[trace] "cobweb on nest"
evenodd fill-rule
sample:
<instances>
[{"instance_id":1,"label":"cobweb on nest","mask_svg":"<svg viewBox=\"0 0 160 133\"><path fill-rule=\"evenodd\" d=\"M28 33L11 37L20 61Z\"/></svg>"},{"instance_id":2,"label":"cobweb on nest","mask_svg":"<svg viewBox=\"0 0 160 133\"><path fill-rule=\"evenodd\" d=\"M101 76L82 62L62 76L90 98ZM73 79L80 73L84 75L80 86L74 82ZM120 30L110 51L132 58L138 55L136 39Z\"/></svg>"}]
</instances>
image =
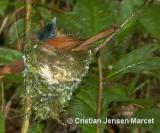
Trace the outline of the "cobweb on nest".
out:
<instances>
[{"instance_id":1,"label":"cobweb on nest","mask_svg":"<svg viewBox=\"0 0 160 133\"><path fill-rule=\"evenodd\" d=\"M49 117L51 117L58 120L59 114L67 104L71 97L74 90L77 88L81 81L82 77L84 77L88 71L91 58L91 54L87 51L79 52L71 52L62 50L58 50L53 48L49 46L45 47L41 47L40 48L41 44L39 41L35 41L28 42L25 56L26 64L26 71L25 75L26 87L26 97L29 96L32 98L32 108L35 112L36 116L45 119Z\"/></svg>"}]
</instances>

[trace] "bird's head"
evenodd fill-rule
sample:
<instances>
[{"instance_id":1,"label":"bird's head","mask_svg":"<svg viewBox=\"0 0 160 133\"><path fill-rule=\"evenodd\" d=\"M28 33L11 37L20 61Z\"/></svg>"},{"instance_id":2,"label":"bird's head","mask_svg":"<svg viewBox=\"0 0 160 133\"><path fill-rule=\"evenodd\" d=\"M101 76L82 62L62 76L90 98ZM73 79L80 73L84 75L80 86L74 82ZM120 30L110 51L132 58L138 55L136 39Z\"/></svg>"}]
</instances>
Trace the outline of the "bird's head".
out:
<instances>
[{"instance_id":1,"label":"bird's head","mask_svg":"<svg viewBox=\"0 0 160 133\"><path fill-rule=\"evenodd\" d=\"M38 32L37 36L39 40L46 41L49 39L56 37L57 33L56 32L56 17L54 17L51 22L44 27Z\"/></svg>"}]
</instances>

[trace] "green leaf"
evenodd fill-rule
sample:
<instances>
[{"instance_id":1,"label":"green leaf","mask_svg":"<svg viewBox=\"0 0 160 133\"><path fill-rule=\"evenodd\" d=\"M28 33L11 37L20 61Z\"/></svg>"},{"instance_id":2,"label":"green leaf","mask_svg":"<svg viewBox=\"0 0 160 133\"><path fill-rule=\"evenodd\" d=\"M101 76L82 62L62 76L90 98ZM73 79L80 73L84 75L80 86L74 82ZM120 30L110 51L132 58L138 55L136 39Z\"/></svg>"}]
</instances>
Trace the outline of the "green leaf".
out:
<instances>
[{"instance_id":1,"label":"green leaf","mask_svg":"<svg viewBox=\"0 0 160 133\"><path fill-rule=\"evenodd\" d=\"M68 111L71 113L74 118L87 118L85 119L92 118L96 118L96 103L98 83L98 79L97 75L93 72L86 77L85 81L83 81L81 86L79 87L79 91L76 96L72 99L69 105ZM96 125L94 124L80 124L81 129L86 133L96 133ZM105 108L104 106L103 111L106 117L106 106ZM104 125L102 125L101 130L104 130ZM103 113L102 116L103 118Z\"/></svg>"},{"instance_id":2,"label":"green leaf","mask_svg":"<svg viewBox=\"0 0 160 133\"><path fill-rule=\"evenodd\" d=\"M6 133L3 131L5 131L4 118L3 114L0 112L0 133Z\"/></svg>"},{"instance_id":3,"label":"green leaf","mask_svg":"<svg viewBox=\"0 0 160 133\"><path fill-rule=\"evenodd\" d=\"M24 76L21 74L7 74L6 76L5 74L5 79L9 81L11 83L23 83L24 81Z\"/></svg>"},{"instance_id":4,"label":"green leaf","mask_svg":"<svg viewBox=\"0 0 160 133\"><path fill-rule=\"evenodd\" d=\"M5 14L5 12L9 4L9 2L5 0L1 0L0 3L0 15L4 16Z\"/></svg>"},{"instance_id":5,"label":"green leaf","mask_svg":"<svg viewBox=\"0 0 160 133\"><path fill-rule=\"evenodd\" d=\"M43 129L42 131L43 127L43 125L38 122L39 123L35 123L34 126L33 124L29 131L29 133L43 133Z\"/></svg>"},{"instance_id":6,"label":"green leaf","mask_svg":"<svg viewBox=\"0 0 160 133\"><path fill-rule=\"evenodd\" d=\"M151 130L155 129L153 130L159 129L160 121L160 112L159 108L150 108L150 109L139 111L134 114L133 118L148 119L153 118L154 120L154 124L135 124L134 126L138 127L149 128Z\"/></svg>"},{"instance_id":7,"label":"green leaf","mask_svg":"<svg viewBox=\"0 0 160 133\"><path fill-rule=\"evenodd\" d=\"M70 107L73 108L77 106L76 110L77 108L77 111L73 111L73 109L70 109L71 112L76 115L80 116L80 115L84 117L84 115L86 116L90 116L95 115L96 108L96 104L95 97L97 97L97 92L98 82L98 78L95 72L91 69L89 73L82 83L81 84L79 88L80 91L78 93L75 97L72 104L71 105ZM81 106L78 107L78 106L79 104L84 106L86 108L82 109L84 108ZM77 103L76 106L72 106L72 105L77 102L78 104ZM86 110L81 112L80 110ZM74 100L78 100L76 102ZM84 113L87 112L89 113ZM80 103L78 102L82 102Z\"/></svg>"},{"instance_id":8,"label":"green leaf","mask_svg":"<svg viewBox=\"0 0 160 133\"><path fill-rule=\"evenodd\" d=\"M0 48L0 65L8 64L9 63L13 63L11 62L18 60L16 59L21 59L22 57L22 53L18 51L6 48Z\"/></svg>"},{"instance_id":9,"label":"green leaf","mask_svg":"<svg viewBox=\"0 0 160 133\"><path fill-rule=\"evenodd\" d=\"M107 88L105 92L105 99L109 102L116 102L125 101L129 101L130 99L127 95L127 93L124 88Z\"/></svg>"},{"instance_id":10,"label":"green leaf","mask_svg":"<svg viewBox=\"0 0 160 133\"><path fill-rule=\"evenodd\" d=\"M131 100L132 105L133 104L136 104L141 106L145 108L146 109L150 109L154 107L155 105L155 101L151 98L147 98L143 99L135 99Z\"/></svg>"},{"instance_id":11,"label":"green leaf","mask_svg":"<svg viewBox=\"0 0 160 133\"><path fill-rule=\"evenodd\" d=\"M87 38L111 26L112 26L115 21L115 13L114 9L115 9L113 5L114 5L113 2L112 2L108 0L104 1L105 0L80 0L79 2L78 0L72 12L69 12L65 14L60 14L56 16L58 17L57 19L59 27L63 28L65 31L70 32L74 35L75 35L79 36L83 38Z\"/></svg>"},{"instance_id":12,"label":"green leaf","mask_svg":"<svg viewBox=\"0 0 160 133\"><path fill-rule=\"evenodd\" d=\"M96 118L97 97L98 83L98 76L92 71L90 71L90 72L86 78L84 82L83 80L81 87L80 85L78 92L71 101L69 105L68 111L71 113L74 118ZM108 106L110 102L128 101L131 99L129 98L128 98L126 90L123 88L118 87L116 88L112 87L114 88L108 88L104 90L104 97L102 109L101 119L103 120L107 117L108 107ZM81 130L82 128L85 133L95 133L96 129L96 125L94 124L80 124ZM101 125L101 130L103 133L105 126L105 125Z\"/></svg>"},{"instance_id":13,"label":"green leaf","mask_svg":"<svg viewBox=\"0 0 160 133\"><path fill-rule=\"evenodd\" d=\"M159 48L159 46L154 44L151 45L148 45L137 49L131 52L123 57L114 65L112 70L109 73L108 77L111 77L118 74L124 74L129 72L136 73L141 73L143 71L152 70L156 70L160 69L160 58L158 57L152 57L152 52Z\"/></svg>"},{"instance_id":14,"label":"green leaf","mask_svg":"<svg viewBox=\"0 0 160 133\"><path fill-rule=\"evenodd\" d=\"M41 15L45 20L50 21L52 18L53 20L53 15L50 10L44 9L46 8L39 7L38 10Z\"/></svg>"},{"instance_id":15,"label":"green leaf","mask_svg":"<svg viewBox=\"0 0 160 133\"><path fill-rule=\"evenodd\" d=\"M160 9L160 5L151 5L153 6L145 7L144 7L139 16L139 19L140 21L148 31L152 33L156 37L160 38L160 25L159 27L160 21L160 14L159 16Z\"/></svg>"},{"instance_id":16,"label":"green leaf","mask_svg":"<svg viewBox=\"0 0 160 133\"><path fill-rule=\"evenodd\" d=\"M24 38L24 19L19 19L10 27L8 36L10 44L11 44L15 43L18 39L20 40L23 36Z\"/></svg>"},{"instance_id":17,"label":"green leaf","mask_svg":"<svg viewBox=\"0 0 160 133\"><path fill-rule=\"evenodd\" d=\"M140 6L144 3L143 1L145 0L123 0L121 3L121 7L119 19L120 17L122 21L126 20L133 12L135 7Z\"/></svg>"},{"instance_id":18,"label":"green leaf","mask_svg":"<svg viewBox=\"0 0 160 133\"><path fill-rule=\"evenodd\" d=\"M74 118L80 118L80 119L84 118L88 119L86 118L96 118L95 109L96 106L95 106L93 111L93 108L91 106L93 105L89 105L86 101L91 101L91 99L89 98L83 97L86 99L79 99L78 96L75 100L74 98L73 100L70 104L69 109L68 109L71 114L72 114ZM95 133L95 125L91 124L80 124L80 126L85 132L86 133L91 133L89 132ZM78 94L81 95L86 95L88 94L82 93ZM91 102L96 102L95 100Z\"/></svg>"},{"instance_id":19,"label":"green leaf","mask_svg":"<svg viewBox=\"0 0 160 133\"><path fill-rule=\"evenodd\" d=\"M10 5L14 6L16 10L17 9L18 9L24 6L24 2L20 0L17 0L11 3L10 1Z\"/></svg>"}]
</instances>

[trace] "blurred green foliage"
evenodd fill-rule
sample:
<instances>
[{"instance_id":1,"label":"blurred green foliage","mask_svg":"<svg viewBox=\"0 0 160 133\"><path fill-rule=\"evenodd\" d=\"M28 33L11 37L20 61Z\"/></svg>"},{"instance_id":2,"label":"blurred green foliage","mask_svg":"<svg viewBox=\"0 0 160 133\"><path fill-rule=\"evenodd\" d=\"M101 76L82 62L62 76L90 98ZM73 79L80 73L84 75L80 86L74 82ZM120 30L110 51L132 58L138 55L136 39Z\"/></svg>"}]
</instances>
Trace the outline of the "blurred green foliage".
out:
<instances>
[{"instance_id":1,"label":"blurred green foliage","mask_svg":"<svg viewBox=\"0 0 160 133\"><path fill-rule=\"evenodd\" d=\"M68 12L64 14L57 14L58 20L57 18L58 23L57 21L59 27L62 28L68 32L79 37L86 38L87 38L107 28L111 26L115 23L116 16L116 12L113 10L115 7L114 2L109 2L109 0L103 1L105 0L90 0L92 1L86 0L79 0L81 1L77 1L77 3L74 8L72 12Z\"/></svg>"},{"instance_id":2,"label":"blurred green foliage","mask_svg":"<svg viewBox=\"0 0 160 133\"><path fill-rule=\"evenodd\" d=\"M138 48L135 50L134 50L120 59L114 66L112 70L109 72L108 76L109 78L117 74L119 75L121 74L130 73L128 72L137 73L142 73L143 71L154 70L159 69L160 67L160 58L158 57L151 57L153 56L152 54L155 50L159 48L159 47L160 46L151 44L144 47Z\"/></svg>"},{"instance_id":3,"label":"blurred green foliage","mask_svg":"<svg viewBox=\"0 0 160 133\"><path fill-rule=\"evenodd\" d=\"M5 130L4 117L2 113L0 111L0 133L4 133L5 131Z\"/></svg>"},{"instance_id":4,"label":"blurred green foliage","mask_svg":"<svg viewBox=\"0 0 160 133\"><path fill-rule=\"evenodd\" d=\"M0 48L0 65L8 64L13 62L14 61L19 60L17 59L21 59L22 55L22 53L18 51L6 48Z\"/></svg>"},{"instance_id":5,"label":"blurred green foliage","mask_svg":"<svg viewBox=\"0 0 160 133\"><path fill-rule=\"evenodd\" d=\"M157 0L150 1L146 0L112 0L114 1L106 0L76 0L76 2L69 0L62 0L59 2L55 2L44 0L40 0L39 2L35 1L33 4L33 9L32 26L35 33L44 25L50 21L53 17L57 16L57 25L59 30L71 34L75 37L85 39L101 31L114 25L120 25L125 20L134 12L134 18L128 24L100 53L103 65L104 87L105 87L101 118L104 119L107 117L111 118L115 116L111 112L113 109L115 114L120 114L120 106L132 104L137 104L143 107L134 113L133 117L146 118L154 117L156 123L152 125L128 125L131 132L136 127L142 129L146 132L149 131L155 133L159 133L160 127L158 123L160 120L160 108L157 106L160 92L152 88L159 89L160 83L159 84L160 74L160 59L159 55L160 45L160 2ZM11 2L11 0L0 0L0 17L1 23L7 15L10 19L6 23L0 38L2 47L0 49L0 65L4 65L12 62L18 59L22 58L22 52L16 50L17 46L20 42L23 47L24 27L24 10L22 9L15 14L15 10L17 10L24 7L24 3L20 0L15 0L15 2ZM79 88L73 95L73 97L69 104L68 111L73 117L88 118L96 118L96 103L98 84L98 68L96 60L92 62L88 75L83 80ZM4 88L9 88L6 86L12 86L18 79L17 89L19 84L19 83L23 84L23 80L19 80L21 77L18 78L12 75L4 77ZM95 133L96 125L80 125L81 130L86 133ZM31 128L31 133L43 132L43 125L38 124ZM106 126L102 124L101 131L103 132L106 128ZM0 124L0 130L3 129L3 124ZM65 7L60 3L66 3Z\"/></svg>"}]
</instances>

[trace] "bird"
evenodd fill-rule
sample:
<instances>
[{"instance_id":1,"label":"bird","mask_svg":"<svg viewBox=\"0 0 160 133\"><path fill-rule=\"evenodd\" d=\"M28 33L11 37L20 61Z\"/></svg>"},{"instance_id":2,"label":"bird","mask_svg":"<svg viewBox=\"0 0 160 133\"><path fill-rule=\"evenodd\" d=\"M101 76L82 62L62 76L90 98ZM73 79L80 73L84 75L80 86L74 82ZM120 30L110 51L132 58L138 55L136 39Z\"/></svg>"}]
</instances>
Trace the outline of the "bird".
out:
<instances>
[{"instance_id":1,"label":"bird","mask_svg":"<svg viewBox=\"0 0 160 133\"><path fill-rule=\"evenodd\" d=\"M56 18L54 17L51 21L50 23L49 23L45 26L39 31L37 32L36 37L36 38L43 43L42 48L48 48L52 47L56 49L68 50L69 51L73 52L77 51L81 51L89 49L91 45L95 43L95 42L108 36L115 32L119 28L117 27L112 27L96 34L91 37L84 40L78 38L71 35L67 35L61 34L60 35L57 33ZM19 73L23 71L24 69L24 64L23 60L18 60L10 64L8 64L2 67L0 67L0 75L8 74L13 73Z\"/></svg>"},{"instance_id":2,"label":"bird","mask_svg":"<svg viewBox=\"0 0 160 133\"><path fill-rule=\"evenodd\" d=\"M56 49L60 49L72 51L78 51L85 50L89 48L91 44L94 44L95 42L108 36L115 32L117 29L117 27L112 27L97 34L89 38L84 40L80 39L77 38L71 35L67 35L61 34L62 35L57 34L56 22L56 18L54 17L50 23L49 23L44 27L37 33L37 38L45 44L45 45L49 45L55 48Z\"/></svg>"}]
</instances>

